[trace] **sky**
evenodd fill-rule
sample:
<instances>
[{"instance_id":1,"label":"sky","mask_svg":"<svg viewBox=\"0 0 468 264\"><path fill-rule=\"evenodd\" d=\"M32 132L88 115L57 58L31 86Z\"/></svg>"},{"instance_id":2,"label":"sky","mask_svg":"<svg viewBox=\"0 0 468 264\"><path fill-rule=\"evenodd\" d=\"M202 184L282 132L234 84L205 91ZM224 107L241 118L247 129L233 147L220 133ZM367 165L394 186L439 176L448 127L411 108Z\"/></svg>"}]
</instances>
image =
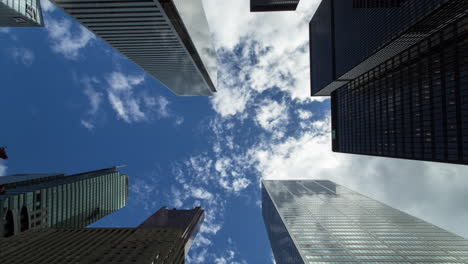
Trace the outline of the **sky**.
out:
<instances>
[{"instance_id":1,"label":"sky","mask_svg":"<svg viewBox=\"0 0 468 264\"><path fill-rule=\"evenodd\" d=\"M319 4L318 0L302 0L296 12L270 13L249 13L249 0L203 0L218 59L217 94L211 97L178 97L154 79L46 0L42 0L45 28L0 28L0 144L8 147L9 160L0 162L0 175L20 173L59 172L70 174L119 165L128 165L120 170L130 176L130 199L126 207L95 223L92 227L134 227L162 206L188 208L200 205L206 210L206 218L187 259L187 263L273 263L272 254L261 216L261 179L328 179L462 236L468 239L468 171L467 166L332 153L330 141L330 100L326 97L310 97L310 84L308 38L308 24Z\"/></svg>"}]
</instances>

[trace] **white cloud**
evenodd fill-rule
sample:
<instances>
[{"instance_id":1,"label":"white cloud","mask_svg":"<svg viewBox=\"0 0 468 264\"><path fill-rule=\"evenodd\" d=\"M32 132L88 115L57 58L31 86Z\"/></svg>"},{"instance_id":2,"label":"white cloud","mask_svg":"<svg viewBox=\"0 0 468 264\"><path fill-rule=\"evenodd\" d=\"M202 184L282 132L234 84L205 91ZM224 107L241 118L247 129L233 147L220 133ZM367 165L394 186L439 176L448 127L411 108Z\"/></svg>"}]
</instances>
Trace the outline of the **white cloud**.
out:
<instances>
[{"instance_id":1,"label":"white cloud","mask_svg":"<svg viewBox=\"0 0 468 264\"><path fill-rule=\"evenodd\" d=\"M94 127L95 127L93 123L90 122L83 119L81 119L81 123L86 129L90 130L90 131L94 129Z\"/></svg>"},{"instance_id":2,"label":"white cloud","mask_svg":"<svg viewBox=\"0 0 468 264\"><path fill-rule=\"evenodd\" d=\"M46 12L51 12L55 10L56 10L56 8L54 4L53 4L48 0L40 0L40 4L43 11Z\"/></svg>"},{"instance_id":3,"label":"white cloud","mask_svg":"<svg viewBox=\"0 0 468 264\"><path fill-rule=\"evenodd\" d=\"M132 90L134 86L141 84L145 80L144 75L124 75L123 73L119 72L112 72L106 79L109 84L111 89L115 91L125 91Z\"/></svg>"},{"instance_id":4,"label":"white cloud","mask_svg":"<svg viewBox=\"0 0 468 264\"><path fill-rule=\"evenodd\" d=\"M219 2L215 0L204 0L205 8L216 47L221 58L218 67L219 73L218 92L212 99L213 108L223 116L242 114L246 106L257 94L269 89L278 89L288 94L295 100L300 102L325 101L327 97L310 97L310 74L308 45L309 41L308 24L321 0L301 1L296 12L273 12L251 13L249 9L249 0L229 1L223 2L223 9L230 12L219 12ZM224 59L225 54L235 53L235 56Z\"/></svg>"},{"instance_id":5,"label":"white cloud","mask_svg":"<svg viewBox=\"0 0 468 264\"><path fill-rule=\"evenodd\" d=\"M139 96L135 96L133 89L144 82L144 77L136 75L126 75L120 72L113 72L106 77L108 85L109 83L108 94L108 100L112 107L116 112L119 118L123 119L126 123L138 122L142 121L147 120L147 116L142 110L140 106L143 100Z\"/></svg>"},{"instance_id":6,"label":"white cloud","mask_svg":"<svg viewBox=\"0 0 468 264\"><path fill-rule=\"evenodd\" d=\"M213 195L209 192L206 190L202 188L193 188L191 189L192 193L192 197L195 198L199 199L208 200L213 199Z\"/></svg>"},{"instance_id":7,"label":"white cloud","mask_svg":"<svg viewBox=\"0 0 468 264\"><path fill-rule=\"evenodd\" d=\"M280 127L287 125L289 118L288 110L287 106L283 103L279 103L275 101L271 100L265 100L258 109L256 113L256 120L261 127L270 132Z\"/></svg>"},{"instance_id":8,"label":"white cloud","mask_svg":"<svg viewBox=\"0 0 468 264\"><path fill-rule=\"evenodd\" d=\"M79 51L88 46L95 37L93 33L92 33L82 26L78 24L79 30L72 30L72 24L70 20L65 19L57 20L47 17L45 24L48 33L52 43L51 47L54 52L64 55L68 59L74 60L78 59L80 54Z\"/></svg>"},{"instance_id":9,"label":"white cloud","mask_svg":"<svg viewBox=\"0 0 468 264\"><path fill-rule=\"evenodd\" d=\"M34 62L35 56L34 52L32 50L24 48L10 48L8 51L10 56L11 56L16 63L20 63L26 66L30 66Z\"/></svg>"},{"instance_id":10,"label":"white cloud","mask_svg":"<svg viewBox=\"0 0 468 264\"><path fill-rule=\"evenodd\" d=\"M4 161L0 161L0 176L4 176L6 175L7 167L4 163Z\"/></svg>"},{"instance_id":11,"label":"white cloud","mask_svg":"<svg viewBox=\"0 0 468 264\"><path fill-rule=\"evenodd\" d=\"M295 112L297 112L299 119L306 120L306 119L310 119L313 115L311 111L308 111L303 109L299 109Z\"/></svg>"}]
</instances>

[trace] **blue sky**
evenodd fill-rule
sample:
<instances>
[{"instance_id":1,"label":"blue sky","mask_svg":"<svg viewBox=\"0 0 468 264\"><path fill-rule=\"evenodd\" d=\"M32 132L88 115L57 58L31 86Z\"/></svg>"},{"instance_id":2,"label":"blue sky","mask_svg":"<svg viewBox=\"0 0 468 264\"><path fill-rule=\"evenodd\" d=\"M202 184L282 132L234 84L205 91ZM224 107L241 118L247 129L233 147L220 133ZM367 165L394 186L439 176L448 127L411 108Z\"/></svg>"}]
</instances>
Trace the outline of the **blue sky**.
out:
<instances>
[{"instance_id":1,"label":"blue sky","mask_svg":"<svg viewBox=\"0 0 468 264\"><path fill-rule=\"evenodd\" d=\"M271 252L261 216L260 179L329 179L468 238L468 208L465 204L468 198L468 171L464 166L360 156L331 153L329 99L309 97L308 24L319 1L301 1L297 11L288 13L250 14L248 0L203 0L218 56L218 93L212 97L178 97L47 1L43 1L46 28L0 29L1 113L0 145L8 146L9 161L0 161L0 175L35 172L58 172L73 173L126 164L122 171L131 177L131 196L127 207L97 222L94 226L133 227L162 206L190 208L199 204L206 209L206 220L188 257L189 263L272 263Z\"/></svg>"}]
</instances>

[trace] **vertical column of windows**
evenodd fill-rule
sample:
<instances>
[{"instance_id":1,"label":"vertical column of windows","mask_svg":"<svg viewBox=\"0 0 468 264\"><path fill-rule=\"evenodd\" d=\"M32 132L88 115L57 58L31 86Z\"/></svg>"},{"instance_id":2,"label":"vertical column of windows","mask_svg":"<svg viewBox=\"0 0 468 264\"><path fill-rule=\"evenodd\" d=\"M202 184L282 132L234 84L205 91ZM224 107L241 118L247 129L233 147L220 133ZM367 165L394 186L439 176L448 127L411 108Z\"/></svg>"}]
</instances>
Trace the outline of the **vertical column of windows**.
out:
<instances>
[{"instance_id":1,"label":"vertical column of windows","mask_svg":"<svg viewBox=\"0 0 468 264\"><path fill-rule=\"evenodd\" d=\"M443 56L444 54L444 79L446 96L445 99L446 110L445 114L446 114L447 129L446 133L447 137L447 159L450 161L457 161L459 153L458 148L457 134L458 130L457 119L457 108L456 104L457 96L457 83L455 78L456 66L455 68L456 52L455 54L456 46L452 43L444 46Z\"/></svg>"},{"instance_id":2,"label":"vertical column of windows","mask_svg":"<svg viewBox=\"0 0 468 264\"><path fill-rule=\"evenodd\" d=\"M376 152L379 156L383 154L383 117L382 118L383 112L382 94L381 90L382 88L382 84L381 82L379 69L377 69L373 71L376 73L376 79L374 89L375 87L376 95L376 148L377 146Z\"/></svg>"},{"instance_id":3,"label":"vertical column of windows","mask_svg":"<svg viewBox=\"0 0 468 264\"><path fill-rule=\"evenodd\" d=\"M377 148L378 141L377 143L377 121L379 118L377 114L377 110L378 106L376 103L377 99L377 95L376 91L374 75L373 72L369 72L370 79L370 83L369 88L371 95L371 104L370 104L372 116L371 114L371 125L370 129L371 145L371 153L375 155L379 154L378 153Z\"/></svg>"},{"instance_id":4,"label":"vertical column of windows","mask_svg":"<svg viewBox=\"0 0 468 264\"><path fill-rule=\"evenodd\" d=\"M393 83L395 91L394 96L394 112L395 140L396 149L395 150L396 155L400 157L404 157L404 147L405 143L404 136L404 114L402 110L403 109L402 98L401 74L401 73L399 56L394 59L394 81Z\"/></svg>"},{"instance_id":5,"label":"vertical column of windows","mask_svg":"<svg viewBox=\"0 0 468 264\"><path fill-rule=\"evenodd\" d=\"M430 66L431 68L430 73L432 92L433 129L434 151L434 160L445 160L445 128L444 109L445 103L444 105L445 90L443 89L441 77L441 54L439 48L435 51L431 52L430 57Z\"/></svg>"},{"instance_id":6,"label":"vertical column of windows","mask_svg":"<svg viewBox=\"0 0 468 264\"><path fill-rule=\"evenodd\" d=\"M430 69L428 57L424 57L420 63L420 69L421 91L422 93L421 98L422 102L421 106L422 110L422 123L423 147L424 151L423 158L429 160L433 160L433 146L432 119L432 100L431 85L429 75Z\"/></svg>"},{"instance_id":7,"label":"vertical column of windows","mask_svg":"<svg viewBox=\"0 0 468 264\"><path fill-rule=\"evenodd\" d=\"M413 117L414 131L413 135L414 139L413 144L414 157L417 159L423 159L423 148L422 125L421 94L421 84L419 76L420 76L420 64L414 62L410 64L410 74L412 91L413 101ZM419 55L416 48L410 50L411 57L413 58Z\"/></svg>"},{"instance_id":8,"label":"vertical column of windows","mask_svg":"<svg viewBox=\"0 0 468 264\"><path fill-rule=\"evenodd\" d=\"M391 59L387 64L387 70L391 71L388 77L388 117L389 143L388 141L389 147L389 156L396 156L396 143L395 136L396 138L395 109L395 77L393 69L393 62Z\"/></svg>"},{"instance_id":9,"label":"vertical column of windows","mask_svg":"<svg viewBox=\"0 0 468 264\"><path fill-rule=\"evenodd\" d=\"M458 46L458 62L459 78L460 96L461 102L460 109L462 122L461 127L462 125L463 162L468 164L468 17L467 17L458 23L458 33L459 37Z\"/></svg>"}]
</instances>

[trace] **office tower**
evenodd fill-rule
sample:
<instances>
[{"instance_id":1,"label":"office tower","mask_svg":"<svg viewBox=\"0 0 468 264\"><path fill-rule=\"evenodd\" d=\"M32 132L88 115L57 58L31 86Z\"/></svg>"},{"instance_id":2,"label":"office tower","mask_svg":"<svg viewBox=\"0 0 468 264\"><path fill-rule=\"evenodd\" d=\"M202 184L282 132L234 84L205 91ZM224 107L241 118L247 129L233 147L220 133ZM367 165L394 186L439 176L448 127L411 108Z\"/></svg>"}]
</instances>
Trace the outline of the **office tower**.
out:
<instances>
[{"instance_id":1,"label":"office tower","mask_svg":"<svg viewBox=\"0 0 468 264\"><path fill-rule=\"evenodd\" d=\"M279 11L292 11L296 10L297 7L300 0L250 0L250 11L253 12Z\"/></svg>"},{"instance_id":2,"label":"office tower","mask_svg":"<svg viewBox=\"0 0 468 264\"><path fill-rule=\"evenodd\" d=\"M216 91L217 73L216 53L212 44L208 25L201 0L150 0L102 1L98 0L86 1L64 0L51 0L58 6L95 34L151 75L157 79L176 94L189 96L210 95Z\"/></svg>"},{"instance_id":3,"label":"office tower","mask_svg":"<svg viewBox=\"0 0 468 264\"><path fill-rule=\"evenodd\" d=\"M114 167L67 176L63 174L22 174L0 177L0 237L9 237L28 230L45 227L66 228L82 228L123 207L128 199L128 176L118 172Z\"/></svg>"},{"instance_id":4,"label":"office tower","mask_svg":"<svg viewBox=\"0 0 468 264\"><path fill-rule=\"evenodd\" d=\"M204 210L198 207L191 210L170 210L162 208L137 228L94 228L72 229L42 229L32 230L7 239L0 239L0 258L4 260L11 260L10 264L19 263L42 263L46 264L53 263L127 263L150 264L183 264L185 256L190 247L192 241L199 229L204 217Z\"/></svg>"},{"instance_id":5,"label":"office tower","mask_svg":"<svg viewBox=\"0 0 468 264\"><path fill-rule=\"evenodd\" d=\"M42 13L40 4L40 0L0 0L0 27L42 27L44 26L42 17Z\"/></svg>"},{"instance_id":6,"label":"office tower","mask_svg":"<svg viewBox=\"0 0 468 264\"><path fill-rule=\"evenodd\" d=\"M262 185L262 213L276 263L412 263L466 263L468 259L468 240L386 205L332 182L323 180L303 180L273 181L263 180Z\"/></svg>"},{"instance_id":7,"label":"office tower","mask_svg":"<svg viewBox=\"0 0 468 264\"><path fill-rule=\"evenodd\" d=\"M468 17L468 0L404 0L399 7L385 8L353 8L351 1L337 1L323 0L310 24L311 72L312 95L331 95L332 113L332 151L359 154L463 164L468 164Z\"/></svg>"}]
</instances>

